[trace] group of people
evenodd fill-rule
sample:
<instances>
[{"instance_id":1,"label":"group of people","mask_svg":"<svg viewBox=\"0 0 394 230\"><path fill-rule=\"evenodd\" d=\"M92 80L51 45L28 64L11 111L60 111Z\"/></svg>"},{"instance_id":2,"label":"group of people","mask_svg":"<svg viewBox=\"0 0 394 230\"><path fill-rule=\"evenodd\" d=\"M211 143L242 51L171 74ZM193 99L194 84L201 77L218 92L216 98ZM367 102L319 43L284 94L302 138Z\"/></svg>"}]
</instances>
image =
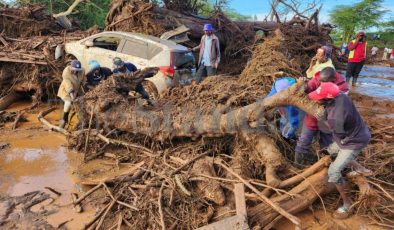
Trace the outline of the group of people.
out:
<instances>
[{"instance_id":1,"label":"group of people","mask_svg":"<svg viewBox=\"0 0 394 230\"><path fill-rule=\"evenodd\" d=\"M101 66L98 61L94 60L89 61L89 72L85 74L85 70L81 65L80 61L76 60L72 60L69 65L63 71L62 75L62 79L63 79L59 88L57 96L63 100L64 104L62 117L59 124L59 127L64 128L68 121L69 114L72 104L76 98L84 93L86 89L91 89L99 84L103 80L107 79L108 76L120 74L128 74L136 71L137 70L136 66L131 63L124 62L121 58L117 57L113 59L113 69L106 68ZM135 91L141 94L142 98L149 100L149 94L145 90L141 83L136 86Z\"/></svg>"},{"instance_id":2,"label":"group of people","mask_svg":"<svg viewBox=\"0 0 394 230\"><path fill-rule=\"evenodd\" d=\"M384 47L383 54L382 60L394 60L394 49L391 49L386 47L385 49Z\"/></svg>"},{"instance_id":3,"label":"group of people","mask_svg":"<svg viewBox=\"0 0 394 230\"><path fill-rule=\"evenodd\" d=\"M306 72L307 78L307 82L305 86L305 92L311 100L313 100L325 107L326 117L323 121L319 121L311 115L307 114L303 117L304 113L297 108L292 106L278 108L280 116L279 127L281 133L284 138L297 140L294 159L295 164L301 167L309 163L313 163L317 158L316 154L311 153L311 146L315 138L318 138L321 150L325 150L331 155L334 160L330 165L328 171L329 182L334 183L343 201L343 205L338 208L334 214L335 218L345 218L349 216L351 212L352 202L345 192L346 182L342 176L342 172L345 167L349 166L353 167L354 171L363 175L371 175L372 172L361 165L356 161L356 157L367 145L371 137L370 132L349 96L347 96L349 90L348 86L349 78L353 76L353 84L357 79L358 73L364 63L365 55L366 43L362 35L366 33L359 32L356 39L351 42L350 47L349 61L346 77L346 79L335 70L330 57L332 49L328 46L323 46L317 50L316 56L312 58L309 68ZM295 79L291 77L284 77L276 80L273 85L268 97L287 88L296 83ZM297 139L297 133L299 128L301 129ZM364 52L364 56L360 54Z\"/></svg>"},{"instance_id":4,"label":"group of people","mask_svg":"<svg viewBox=\"0 0 394 230\"><path fill-rule=\"evenodd\" d=\"M90 60L89 65L90 71L85 75L85 71L82 67L80 61L76 60L72 60L69 66L65 68L62 74L63 79L58 92L58 96L63 100L64 104L63 115L60 121L59 127L64 128L68 121L68 118L72 103L76 97L80 95L84 92L84 88L90 89L94 87L109 76L111 75L124 74L128 74L137 70L136 66L131 63L124 62L121 58L117 57L113 59L113 70L103 67L95 60ZM194 51L200 50L199 57L198 68L196 75L196 81L200 82L207 76L216 75L216 71L220 62L220 49L219 40L217 36L213 34L213 28L211 24L205 24L203 29L205 34L202 36L200 44L189 50ZM145 90L141 83L136 86L135 91L141 95L149 103L151 103L149 95Z\"/></svg>"},{"instance_id":5,"label":"group of people","mask_svg":"<svg viewBox=\"0 0 394 230\"><path fill-rule=\"evenodd\" d=\"M300 123L303 112L292 106L282 107L278 109L281 118L279 123L281 134L285 139L297 139L294 160L297 165L302 166L315 160L316 156L310 152L311 144L315 138L319 138L320 148L326 150L335 159L328 168L328 181L334 183L344 203L333 215L338 218L344 218L349 215L352 203L345 193L345 181L341 174L342 170L348 166L352 166L356 172L365 175L370 175L371 171L363 167L356 161L356 157L367 145L371 137L371 134L352 101L347 95L349 90L348 83L352 77L355 85L358 75L364 64L367 44L364 31L359 31L354 40L349 43L349 59L345 78L336 71L330 57L333 49L329 46L323 46L318 49L316 54L312 59L306 72L307 80L305 91L311 99L324 106L327 118L323 121L319 121L311 115L306 114ZM113 70L103 67L95 60L89 61L90 71L86 74L78 60L73 60L70 65L63 72L63 80L59 89L58 95L64 102L64 111L60 127L64 127L67 122L70 109L72 103L78 95L82 94L86 80L89 88L96 86L104 79L113 74L127 74L138 70L133 64L124 62L119 58L114 58L113 63ZM220 50L218 37L214 35L212 25L206 24L204 28L205 34L201 39L199 46L189 50L196 51L200 49L198 65L197 78L200 82L205 76L215 75L220 61ZM295 79L291 77L284 77L276 80L273 85L271 92L266 96L269 97L287 88L296 83ZM135 90L148 100L149 96L140 83ZM298 139L297 138L297 131L300 127L301 129Z\"/></svg>"}]
</instances>

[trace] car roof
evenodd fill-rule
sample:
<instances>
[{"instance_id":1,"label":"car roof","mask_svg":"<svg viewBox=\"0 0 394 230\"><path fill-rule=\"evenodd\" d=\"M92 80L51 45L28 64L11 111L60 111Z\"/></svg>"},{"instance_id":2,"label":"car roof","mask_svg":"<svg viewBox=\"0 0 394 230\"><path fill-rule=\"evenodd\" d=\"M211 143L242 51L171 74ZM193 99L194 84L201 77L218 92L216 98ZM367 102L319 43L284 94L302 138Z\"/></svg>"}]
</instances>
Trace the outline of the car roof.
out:
<instances>
[{"instance_id":1,"label":"car roof","mask_svg":"<svg viewBox=\"0 0 394 230\"><path fill-rule=\"evenodd\" d=\"M147 41L147 42L155 44L161 47L166 48L172 50L178 50L183 51L187 50L187 48L172 41L161 39L160 38L149 35L142 34L138 33L128 32L112 31L108 31L106 32L102 32L94 35L92 36L103 35L118 35L131 38L135 38L135 39Z\"/></svg>"}]
</instances>

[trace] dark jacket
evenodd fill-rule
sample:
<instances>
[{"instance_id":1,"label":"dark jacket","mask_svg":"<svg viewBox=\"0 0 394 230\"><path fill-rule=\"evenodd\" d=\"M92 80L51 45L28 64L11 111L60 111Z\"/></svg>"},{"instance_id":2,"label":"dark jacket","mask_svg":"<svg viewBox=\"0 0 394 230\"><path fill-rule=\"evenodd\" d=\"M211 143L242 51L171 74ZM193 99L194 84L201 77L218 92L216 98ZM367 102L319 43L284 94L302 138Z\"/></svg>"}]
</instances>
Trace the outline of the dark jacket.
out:
<instances>
[{"instance_id":1,"label":"dark jacket","mask_svg":"<svg viewBox=\"0 0 394 230\"><path fill-rule=\"evenodd\" d=\"M98 76L95 76L94 73L96 70L97 69L93 69L87 73L87 81L89 85L93 85L94 86L99 84L101 80L103 80L107 79L107 77L112 75L112 71L108 68L104 67L100 67L100 72Z\"/></svg>"},{"instance_id":2,"label":"dark jacket","mask_svg":"<svg viewBox=\"0 0 394 230\"><path fill-rule=\"evenodd\" d=\"M341 148L346 149L358 150L366 147L371 137L370 132L360 115L352 101L347 95L340 93L335 99L326 104L327 119L328 127L332 130L333 134L333 139Z\"/></svg>"},{"instance_id":3,"label":"dark jacket","mask_svg":"<svg viewBox=\"0 0 394 230\"><path fill-rule=\"evenodd\" d=\"M125 63L126 71L125 70L124 74L127 74L137 71L137 67L134 64L130 63ZM113 74L117 74L122 73L118 70L120 69L115 68L114 70L113 68Z\"/></svg>"}]
</instances>

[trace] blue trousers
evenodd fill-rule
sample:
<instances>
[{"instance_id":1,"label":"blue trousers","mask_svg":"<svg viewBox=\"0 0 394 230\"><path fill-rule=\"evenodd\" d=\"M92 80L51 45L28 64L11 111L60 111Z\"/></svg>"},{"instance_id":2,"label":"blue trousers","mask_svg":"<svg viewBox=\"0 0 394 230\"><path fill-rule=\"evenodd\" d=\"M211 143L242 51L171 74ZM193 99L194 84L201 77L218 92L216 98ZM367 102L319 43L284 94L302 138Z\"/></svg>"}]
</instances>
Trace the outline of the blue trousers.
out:
<instances>
[{"instance_id":1,"label":"blue trousers","mask_svg":"<svg viewBox=\"0 0 394 230\"><path fill-rule=\"evenodd\" d=\"M300 137L299 138L296 145L295 152L298 153L305 155L310 153L310 148L313 141L314 137L319 136L319 140L320 148L325 148L329 146L333 141L332 140L332 134L330 133L325 133L321 131L317 130L313 130L309 129L306 125L303 125Z\"/></svg>"}]
</instances>

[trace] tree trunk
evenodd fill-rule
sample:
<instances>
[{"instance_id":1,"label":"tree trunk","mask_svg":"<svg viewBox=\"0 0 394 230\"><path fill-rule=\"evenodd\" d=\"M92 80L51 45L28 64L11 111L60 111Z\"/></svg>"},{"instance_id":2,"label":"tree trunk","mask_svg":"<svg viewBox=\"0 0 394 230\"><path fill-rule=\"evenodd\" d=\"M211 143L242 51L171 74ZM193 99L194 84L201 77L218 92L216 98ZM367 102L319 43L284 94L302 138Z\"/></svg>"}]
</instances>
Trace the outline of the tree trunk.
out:
<instances>
[{"instance_id":1,"label":"tree trunk","mask_svg":"<svg viewBox=\"0 0 394 230\"><path fill-rule=\"evenodd\" d=\"M9 106L18 101L22 99L23 97L22 93L20 93L12 91L12 92L5 96L1 98L0 99L0 111L7 109Z\"/></svg>"}]
</instances>

